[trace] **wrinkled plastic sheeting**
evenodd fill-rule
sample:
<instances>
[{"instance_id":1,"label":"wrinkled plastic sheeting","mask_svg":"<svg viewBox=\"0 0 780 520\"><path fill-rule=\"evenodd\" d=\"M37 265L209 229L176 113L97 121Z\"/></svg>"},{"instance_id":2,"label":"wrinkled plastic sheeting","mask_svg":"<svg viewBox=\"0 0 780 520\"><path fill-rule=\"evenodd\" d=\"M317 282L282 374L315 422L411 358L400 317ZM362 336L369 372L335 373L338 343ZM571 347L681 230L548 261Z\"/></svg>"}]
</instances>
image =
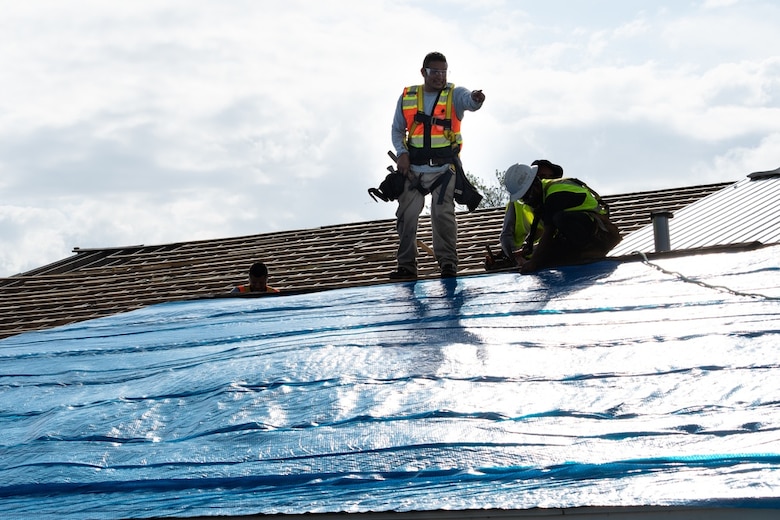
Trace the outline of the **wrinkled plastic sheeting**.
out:
<instances>
[{"instance_id":1,"label":"wrinkled plastic sheeting","mask_svg":"<svg viewBox=\"0 0 780 520\"><path fill-rule=\"evenodd\" d=\"M656 261L665 272L643 263L606 262L527 275L500 274L394 284L281 297L193 301L160 305L116 316L0 340L0 513L68 518L358 511L661 505L777 500L780 495L780 280L777 247L748 252L704 255Z\"/></svg>"}]
</instances>

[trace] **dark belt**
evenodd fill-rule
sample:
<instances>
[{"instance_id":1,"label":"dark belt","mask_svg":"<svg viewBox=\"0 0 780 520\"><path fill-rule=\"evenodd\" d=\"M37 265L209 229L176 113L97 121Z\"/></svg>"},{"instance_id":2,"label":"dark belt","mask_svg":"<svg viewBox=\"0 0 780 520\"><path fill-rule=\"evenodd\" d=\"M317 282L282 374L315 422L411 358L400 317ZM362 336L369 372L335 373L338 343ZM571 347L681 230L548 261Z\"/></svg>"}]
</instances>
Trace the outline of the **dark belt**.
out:
<instances>
[{"instance_id":1,"label":"dark belt","mask_svg":"<svg viewBox=\"0 0 780 520\"><path fill-rule=\"evenodd\" d=\"M433 167L442 166L446 165L451 164L452 161L447 159L430 159L425 162L414 162L411 164L418 165L425 165Z\"/></svg>"}]
</instances>

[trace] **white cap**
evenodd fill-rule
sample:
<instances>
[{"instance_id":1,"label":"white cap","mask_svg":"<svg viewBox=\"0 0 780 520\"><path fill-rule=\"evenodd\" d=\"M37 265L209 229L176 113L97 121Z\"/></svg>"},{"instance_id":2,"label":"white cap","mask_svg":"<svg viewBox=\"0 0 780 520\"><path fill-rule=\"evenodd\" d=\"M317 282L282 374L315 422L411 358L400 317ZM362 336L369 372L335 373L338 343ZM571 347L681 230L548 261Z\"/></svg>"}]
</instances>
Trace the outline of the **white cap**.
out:
<instances>
[{"instance_id":1,"label":"white cap","mask_svg":"<svg viewBox=\"0 0 780 520\"><path fill-rule=\"evenodd\" d=\"M507 169L504 179L504 184L507 190L510 194L510 201L515 201L524 196L531 186L537 174L538 166L530 166L523 164L514 164Z\"/></svg>"}]
</instances>

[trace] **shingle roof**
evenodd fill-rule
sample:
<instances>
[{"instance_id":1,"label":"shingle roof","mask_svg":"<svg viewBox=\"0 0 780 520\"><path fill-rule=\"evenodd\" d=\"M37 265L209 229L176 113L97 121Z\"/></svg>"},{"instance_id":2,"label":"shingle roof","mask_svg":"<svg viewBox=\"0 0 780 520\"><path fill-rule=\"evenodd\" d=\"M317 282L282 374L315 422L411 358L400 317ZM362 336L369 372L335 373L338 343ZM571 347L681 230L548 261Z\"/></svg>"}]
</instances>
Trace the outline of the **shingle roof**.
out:
<instances>
[{"instance_id":1,"label":"shingle roof","mask_svg":"<svg viewBox=\"0 0 780 520\"><path fill-rule=\"evenodd\" d=\"M0 279L0 338L28 331L43 329L132 310L157 303L225 294L235 285L245 282L248 265L261 259L270 266L270 284L288 293L387 283L387 273L395 267L396 232L394 219L381 220L238 237L147 246L143 245L92 249L75 248L72 256L22 274ZM719 183L689 187L632 193L603 197L610 205L613 218L624 236L646 225L653 210L676 211L733 183ZM504 208L490 208L458 213L459 275L484 274L483 263L487 244L497 249ZM438 277L438 271L432 254L426 251L431 241L430 218L422 216L418 236L422 249L419 272L421 278Z\"/></svg>"}]
</instances>

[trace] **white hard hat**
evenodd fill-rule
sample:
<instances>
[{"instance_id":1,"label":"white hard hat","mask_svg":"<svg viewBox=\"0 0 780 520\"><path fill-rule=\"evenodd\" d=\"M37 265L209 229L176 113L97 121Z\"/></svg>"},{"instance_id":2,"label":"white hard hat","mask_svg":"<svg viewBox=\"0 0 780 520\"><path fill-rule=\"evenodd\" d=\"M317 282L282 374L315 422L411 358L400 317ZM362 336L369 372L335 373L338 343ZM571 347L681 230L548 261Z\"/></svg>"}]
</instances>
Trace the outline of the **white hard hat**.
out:
<instances>
[{"instance_id":1,"label":"white hard hat","mask_svg":"<svg viewBox=\"0 0 780 520\"><path fill-rule=\"evenodd\" d=\"M507 169L504 179L504 184L507 190L510 194L510 200L515 201L524 196L531 186L537 174L538 166L530 166L523 164L514 164Z\"/></svg>"}]
</instances>

